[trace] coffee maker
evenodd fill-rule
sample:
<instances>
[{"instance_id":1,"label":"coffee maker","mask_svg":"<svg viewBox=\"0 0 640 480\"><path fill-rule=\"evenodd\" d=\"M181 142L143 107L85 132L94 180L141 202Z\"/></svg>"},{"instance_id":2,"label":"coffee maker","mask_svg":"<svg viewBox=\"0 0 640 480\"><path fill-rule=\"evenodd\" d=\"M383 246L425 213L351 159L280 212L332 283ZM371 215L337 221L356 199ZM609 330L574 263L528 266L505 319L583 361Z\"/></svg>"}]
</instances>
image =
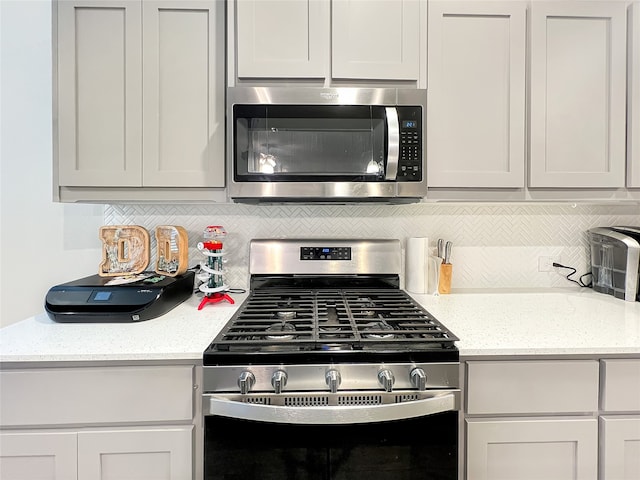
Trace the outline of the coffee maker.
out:
<instances>
[{"instance_id":1,"label":"coffee maker","mask_svg":"<svg viewBox=\"0 0 640 480\"><path fill-rule=\"evenodd\" d=\"M591 266L593 290L607 294L629 301L640 301L640 227L628 226L615 226L611 227L599 227L588 230L588 234L591 253Z\"/></svg>"}]
</instances>

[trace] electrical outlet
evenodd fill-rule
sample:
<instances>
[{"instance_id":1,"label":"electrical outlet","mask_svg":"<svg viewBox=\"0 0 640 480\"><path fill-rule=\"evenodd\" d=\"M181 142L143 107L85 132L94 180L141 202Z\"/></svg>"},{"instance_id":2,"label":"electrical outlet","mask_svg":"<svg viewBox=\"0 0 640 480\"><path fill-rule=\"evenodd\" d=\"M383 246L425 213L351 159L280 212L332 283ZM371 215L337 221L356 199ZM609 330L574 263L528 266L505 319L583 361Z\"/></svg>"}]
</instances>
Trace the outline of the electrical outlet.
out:
<instances>
[{"instance_id":1,"label":"electrical outlet","mask_svg":"<svg viewBox=\"0 0 640 480\"><path fill-rule=\"evenodd\" d=\"M538 259L538 272L548 272L553 270L553 263L558 263L560 259L556 256L540 256Z\"/></svg>"}]
</instances>

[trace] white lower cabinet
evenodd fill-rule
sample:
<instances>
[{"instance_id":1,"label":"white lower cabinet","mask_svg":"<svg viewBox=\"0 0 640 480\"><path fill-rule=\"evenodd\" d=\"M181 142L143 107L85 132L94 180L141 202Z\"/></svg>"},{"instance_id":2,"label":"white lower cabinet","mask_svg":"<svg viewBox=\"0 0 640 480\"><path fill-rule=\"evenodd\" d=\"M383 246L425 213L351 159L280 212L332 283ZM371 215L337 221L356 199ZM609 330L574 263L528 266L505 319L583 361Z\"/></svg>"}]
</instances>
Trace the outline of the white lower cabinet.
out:
<instances>
[{"instance_id":1,"label":"white lower cabinet","mask_svg":"<svg viewBox=\"0 0 640 480\"><path fill-rule=\"evenodd\" d=\"M0 433L0 479L5 480L23 480L42 479L69 480L73 479L92 480L117 480L150 479L184 480L192 478L192 426L178 426L174 427L141 428L137 429L127 428L104 431L35 432L21 431Z\"/></svg>"},{"instance_id":2,"label":"white lower cabinet","mask_svg":"<svg viewBox=\"0 0 640 480\"><path fill-rule=\"evenodd\" d=\"M9 369L0 371L0 480L36 480L44 479L67 480L190 480L194 478L194 365L150 365L58 368Z\"/></svg>"},{"instance_id":3,"label":"white lower cabinet","mask_svg":"<svg viewBox=\"0 0 640 480\"><path fill-rule=\"evenodd\" d=\"M15 432L0 433L0 480L27 480L38 479L67 480L77 478L77 434L73 432L39 432L35 433Z\"/></svg>"},{"instance_id":4,"label":"white lower cabinet","mask_svg":"<svg viewBox=\"0 0 640 480\"><path fill-rule=\"evenodd\" d=\"M192 426L181 426L179 427L164 427L156 429L135 429L79 432L78 437L78 478L82 480L95 480L161 479L180 480L192 478Z\"/></svg>"},{"instance_id":5,"label":"white lower cabinet","mask_svg":"<svg viewBox=\"0 0 640 480\"><path fill-rule=\"evenodd\" d=\"M600 480L636 480L640 478L640 359L606 359L601 361L603 384L601 403L600 432L601 438L600 461Z\"/></svg>"},{"instance_id":6,"label":"white lower cabinet","mask_svg":"<svg viewBox=\"0 0 640 480\"><path fill-rule=\"evenodd\" d=\"M598 427L600 363L595 359L565 360L536 360L471 361L466 363L467 387L465 414L466 442L466 479L471 480L596 480L598 476Z\"/></svg>"},{"instance_id":7,"label":"white lower cabinet","mask_svg":"<svg viewBox=\"0 0 640 480\"><path fill-rule=\"evenodd\" d=\"M618 416L611 416L607 415L600 417L600 429L602 438L600 480L637 480L640 476L640 415Z\"/></svg>"},{"instance_id":8,"label":"white lower cabinet","mask_svg":"<svg viewBox=\"0 0 640 480\"><path fill-rule=\"evenodd\" d=\"M465 362L466 378L465 430L466 436L463 471L467 480L640 480L640 358L614 358L594 359L501 360Z\"/></svg>"},{"instance_id":9,"label":"white lower cabinet","mask_svg":"<svg viewBox=\"0 0 640 480\"><path fill-rule=\"evenodd\" d=\"M467 478L475 480L525 480L558 479L595 480L597 476L598 432L598 424L596 418L528 418L506 419L496 418L492 419L467 419Z\"/></svg>"}]
</instances>

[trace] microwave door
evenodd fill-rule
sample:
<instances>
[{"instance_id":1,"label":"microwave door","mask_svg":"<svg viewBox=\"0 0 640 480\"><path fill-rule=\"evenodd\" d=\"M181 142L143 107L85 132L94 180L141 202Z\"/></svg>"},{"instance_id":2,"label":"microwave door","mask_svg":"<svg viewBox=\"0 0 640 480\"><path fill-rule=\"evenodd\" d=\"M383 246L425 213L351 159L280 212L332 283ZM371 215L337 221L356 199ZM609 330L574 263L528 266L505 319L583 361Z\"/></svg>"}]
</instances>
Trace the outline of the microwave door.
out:
<instances>
[{"instance_id":1,"label":"microwave door","mask_svg":"<svg viewBox=\"0 0 640 480\"><path fill-rule=\"evenodd\" d=\"M387 126L387 159L385 173L385 180L396 180L398 171L399 148L400 138L398 113L396 107L386 107L385 110Z\"/></svg>"}]
</instances>

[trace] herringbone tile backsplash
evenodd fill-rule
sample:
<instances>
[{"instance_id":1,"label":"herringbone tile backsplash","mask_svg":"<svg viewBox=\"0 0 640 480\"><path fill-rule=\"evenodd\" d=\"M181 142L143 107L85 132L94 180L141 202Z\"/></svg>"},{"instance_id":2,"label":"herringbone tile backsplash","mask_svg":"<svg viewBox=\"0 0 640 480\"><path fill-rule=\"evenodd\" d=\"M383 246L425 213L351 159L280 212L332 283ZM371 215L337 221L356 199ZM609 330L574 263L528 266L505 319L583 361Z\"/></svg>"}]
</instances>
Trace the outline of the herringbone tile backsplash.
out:
<instances>
[{"instance_id":1,"label":"herringbone tile backsplash","mask_svg":"<svg viewBox=\"0 0 640 480\"><path fill-rule=\"evenodd\" d=\"M274 205L254 206L237 204L188 205L108 205L105 210L105 225L140 225L148 230L152 239L152 261L155 262L155 240L153 232L157 225L180 225L188 231L190 248L189 257L191 265L197 265L202 259L196 246L206 225L223 225L228 233L225 243L226 281L231 287L248 288L248 244L252 238L398 238L404 243L408 237L429 237L432 246L439 237L452 241L454 245L452 257L454 268L452 287L456 289L491 288L528 288L567 287L573 285L557 272L538 272L538 256L557 256L563 264L573 266L581 275L589 270L589 251L586 232L589 228L614 225L640 225L640 207L636 205L606 206L559 204L418 204L397 206L377 205Z\"/></svg>"}]
</instances>

